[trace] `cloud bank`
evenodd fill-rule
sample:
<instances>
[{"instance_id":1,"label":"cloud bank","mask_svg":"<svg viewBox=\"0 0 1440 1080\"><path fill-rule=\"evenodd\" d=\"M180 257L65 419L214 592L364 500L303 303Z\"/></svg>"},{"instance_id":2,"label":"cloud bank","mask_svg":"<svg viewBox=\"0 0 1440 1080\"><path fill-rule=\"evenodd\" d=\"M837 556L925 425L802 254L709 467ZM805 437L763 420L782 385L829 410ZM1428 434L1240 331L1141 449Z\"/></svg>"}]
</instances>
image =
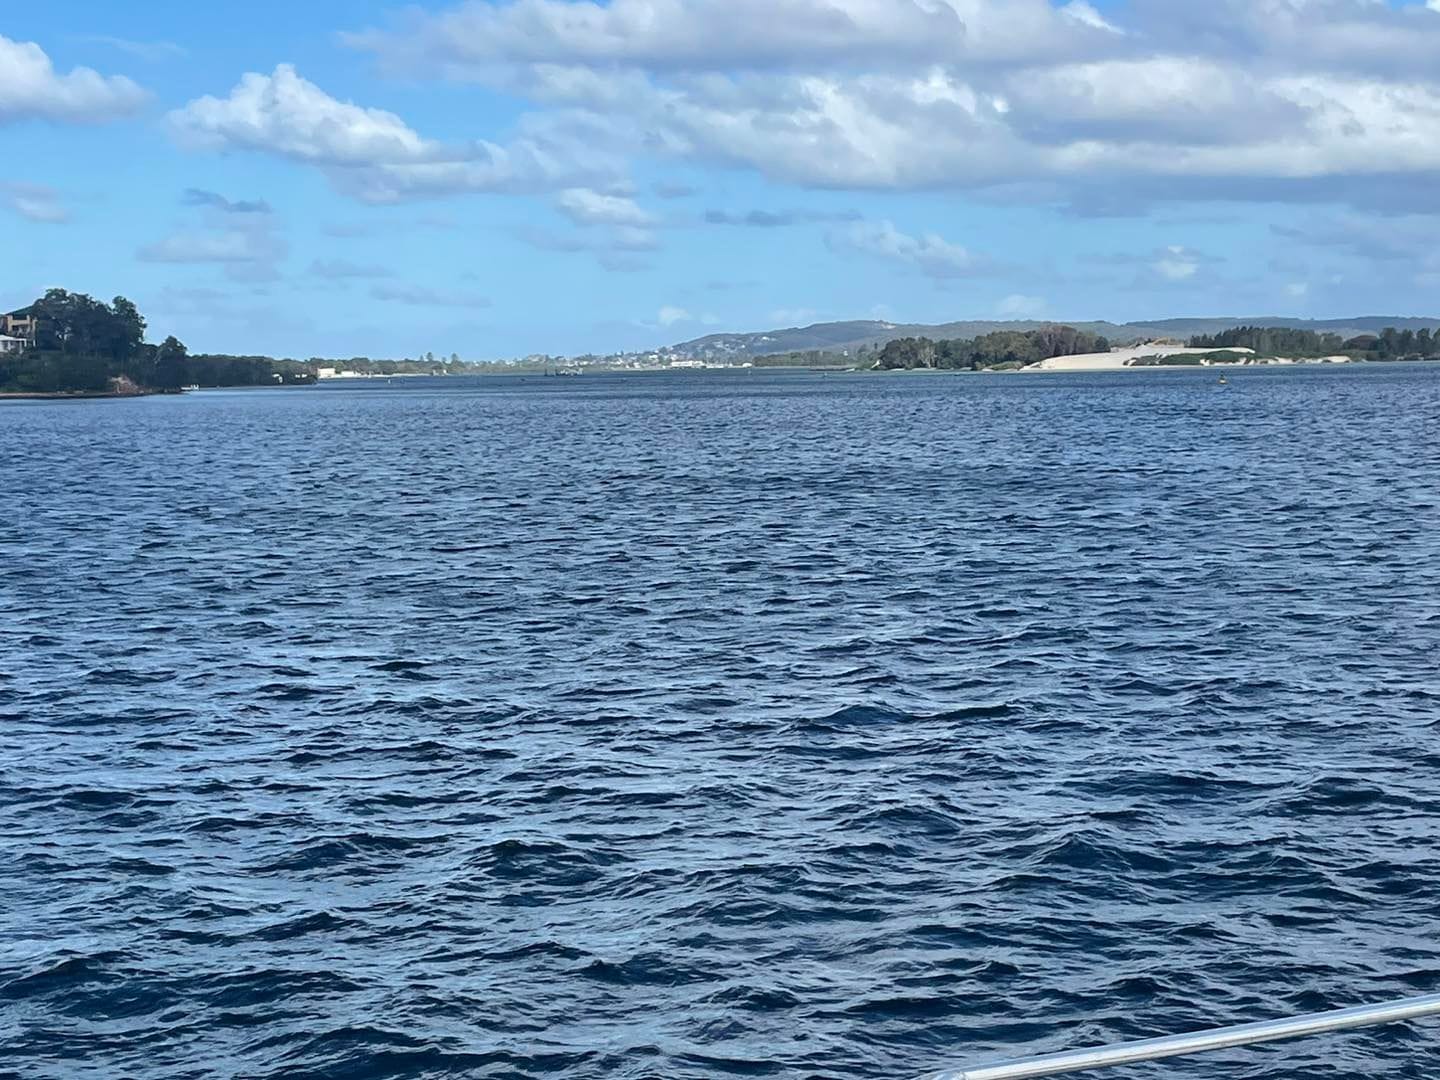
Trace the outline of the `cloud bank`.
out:
<instances>
[{"instance_id":1,"label":"cloud bank","mask_svg":"<svg viewBox=\"0 0 1440 1080\"><path fill-rule=\"evenodd\" d=\"M1105 15L1085 0L615 0L473 0L342 36L349 46L372 54L384 73L478 83L529 103L511 130L457 143L428 138L391 111L337 99L287 65L243 76L225 97L199 97L168 117L177 138L201 150L261 152L319 168L340 190L367 202L390 202L463 193L546 193L576 223L646 228L649 211L615 192L639 163L742 169L799 188L886 191L956 190L1108 213L1131 212L1153 201L1303 199L1343 201L1433 206L1440 156L1440 15L1433 2L1362 0L1138 0Z\"/></svg>"}]
</instances>

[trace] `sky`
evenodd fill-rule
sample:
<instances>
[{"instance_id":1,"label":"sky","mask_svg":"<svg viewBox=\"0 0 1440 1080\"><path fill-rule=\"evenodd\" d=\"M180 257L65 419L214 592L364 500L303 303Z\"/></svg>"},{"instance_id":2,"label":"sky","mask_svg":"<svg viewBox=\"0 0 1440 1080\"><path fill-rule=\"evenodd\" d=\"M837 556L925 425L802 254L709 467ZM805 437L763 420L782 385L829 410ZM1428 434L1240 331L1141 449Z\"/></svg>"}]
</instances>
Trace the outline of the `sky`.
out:
<instances>
[{"instance_id":1,"label":"sky","mask_svg":"<svg viewBox=\"0 0 1440 1080\"><path fill-rule=\"evenodd\" d=\"M935 322L964 319L1133 320L1202 315L1440 315L1440 0L419 0L252 0L244 5L98 0L0 1L0 215L8 242L0 266L0 309L22 306L50 287L136 301L155 341L173 332L195 351L331 356L496 358L649 348L714 332L758 330L839 319Z\"/></svg>"}]
</instances>

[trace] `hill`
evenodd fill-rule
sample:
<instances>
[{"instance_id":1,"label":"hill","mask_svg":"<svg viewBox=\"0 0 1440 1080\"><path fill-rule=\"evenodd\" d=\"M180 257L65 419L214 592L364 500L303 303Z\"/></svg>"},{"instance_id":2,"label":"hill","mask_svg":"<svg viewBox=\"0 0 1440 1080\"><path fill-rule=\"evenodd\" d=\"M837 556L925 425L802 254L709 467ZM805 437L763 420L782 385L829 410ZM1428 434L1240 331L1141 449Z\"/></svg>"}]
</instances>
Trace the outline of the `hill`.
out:
<instances>
[{"instance_id":1,"label":"hill","mask_svg":"<svg viewBox=\"0 0 1440 1080\"><path fill-rule=\"evenodd\" d=\"M813 351L836 353L854 352L864 346L877 347L901 338L926 337L935 340L968 339L999 331L1028 331L1060 323L1107 338L1115 345L1162 338L1187 339L1196 334L1212 334L1242 326L1282 327L1334 333L1347 338L1392 327L1399 329L1440 329L1440 318L1366 316L1322 321L1269 316L1240 318L1224 317L1171 318L1119 324L1103 321L1033 320L994 321L974 320L934 324L902 324L871 320L842 321L747 333L712 334L671 346L663 352L676 358L741 362L754 357L783 353Z\"/></svg>"}]
</instances>

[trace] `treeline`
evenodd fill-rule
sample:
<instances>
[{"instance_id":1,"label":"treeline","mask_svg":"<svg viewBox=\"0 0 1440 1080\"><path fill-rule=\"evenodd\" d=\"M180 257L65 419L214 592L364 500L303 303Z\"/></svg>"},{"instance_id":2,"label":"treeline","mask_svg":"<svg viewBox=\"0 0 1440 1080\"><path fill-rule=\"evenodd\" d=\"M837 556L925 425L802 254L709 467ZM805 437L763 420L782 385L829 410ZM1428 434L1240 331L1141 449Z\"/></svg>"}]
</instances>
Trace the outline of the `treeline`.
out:
<instances>
[{"instance_id":1,"label":"treeline","mask_svg":"<svg viewBox=\"0 0 1440 1080\"><path fill-rule=\"evenodd\" d=\"M1248 348L1263 357L1310 358L1341 354L1368 360L1440 359L1440 332L1433 333L1429 328L1419 330L1387 328L1379 334L1366 334L1343 340L1338 334L1280 327L1242 326L1210 335L1198 335L1190 339L1190 347L1211 349Z\"/></svg>"},{"instance_id":2,"label":"treeline","mask_svg":"<svg viewBox=\"0 0 1440 1080\"><path fill-rule=\"evenodd\" d=\"M171 382L159 384L159 388L171 388L175 386L234 387L287 384L306 384L316 381L315 373L308 365L292 360L279 360L266 356L245 356L221 354L197 354L191 355L186 352ZM173 342L183 351L184 346L170 338L166 344Z\"/></svg>"},{"instance_id":3,"label":"treeline","mask_svg":"<svg viewBox=\"0 0 1440 1080\"><path fill-rule=\"evenodd\" d=\"M854 360L844 355L817 350L794 351L789 353L767 355L756 357L752 362L755 367L841 368L859 366L868 359L873 363L873 357L868 349L861 348Z\"/></svg>"},{"instance_id":4,"label":"treeline","mask_svg":"<svg viewBox=\"0 0 1440 1080\"><path fill-rule=\"evenodd\" d=\"M347 373L367 375L426 374L431 375L462 374L471 371L474 365L461 360L457 354L452 354L448 360L443 357L436 357L433 352L428 352L415 359L405 358L400 360L353 357L345 360L311 357L308 362L312 370L324 367L331 367Z\"/></svg>"},{"instance_id":5,"label":"treeline","mask_svg":"<svg viewBox=\"0 0 1440 1080\"><path fill-rule=\"evenodd\" d=\"M883 369L988 369L1024 366L1054 357L1109 351L1111 345L1107 339L1069 326L1050 326L1030 331L998 331L975 338L933 341L927 338L902 338L887 343L880 351L874 366Z\"/></svg>"},{"instance_id":6,"label":"treeline","mask_svg":"<svg viewBox=\"0 0 1440 1080\"><path fill-rule=\"evenodd\" d=\"M25 311L36 319L36 340L22 351L0 354L0 391L35 393L69 392L116 393L178 390L188 386L231 387L313 383L321 366L366 375L421 374L456 374L477 369L454 354L447 360L428 352L414 359L377 360L362 356L339 361L315 357L307 361L256 355L193 354L173 335L157 345L144 341L147 323L134 304L120 295L109 303L61 289L51 289Z\"/></svg>"},{"instance_id":7,"label":"treeline","mask_svg":"<svg viewBox=\"0 0 1440 1080\"><path fill-rule=\"evenodd\" d=\"M0 355L0 390L37 393L66 392L134 393L149 390L176 390L189 385L226 386L266 385L314 381L314 373L301 363L254 356L191 355L182 342L171 335L158 345L145 342L146 321L133 303L120 295L108 304L84 295L53 288L26 310L36 321L35 341L23 350Z\"/></svg>"}]
</instances>

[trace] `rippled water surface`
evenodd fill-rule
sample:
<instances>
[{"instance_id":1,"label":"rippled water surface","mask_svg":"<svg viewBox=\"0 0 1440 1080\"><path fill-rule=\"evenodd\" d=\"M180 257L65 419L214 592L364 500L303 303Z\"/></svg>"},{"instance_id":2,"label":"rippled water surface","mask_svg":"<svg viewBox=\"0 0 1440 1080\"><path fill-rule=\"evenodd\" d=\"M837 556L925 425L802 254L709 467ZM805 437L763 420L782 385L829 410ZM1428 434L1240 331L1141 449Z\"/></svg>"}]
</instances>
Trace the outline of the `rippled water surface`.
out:
<instances>
[{"instance_id":1,"label":"rippled water surface","mask_svg":"<svg viewBox=\"0 0 1440 1080\"><path fill-rule=\"evenodd\" d=\"M901 1079L948 1064L1440 990L1440 368L1238 372L1224 388L1203 372L944 377L731 374L429 381L0 407L0 1074L28 1077L836 1077ZM1440 1030L1401 1027L1112 1074L1228 1078L1434 1076Z\"/></svg>"}]
</instances>

